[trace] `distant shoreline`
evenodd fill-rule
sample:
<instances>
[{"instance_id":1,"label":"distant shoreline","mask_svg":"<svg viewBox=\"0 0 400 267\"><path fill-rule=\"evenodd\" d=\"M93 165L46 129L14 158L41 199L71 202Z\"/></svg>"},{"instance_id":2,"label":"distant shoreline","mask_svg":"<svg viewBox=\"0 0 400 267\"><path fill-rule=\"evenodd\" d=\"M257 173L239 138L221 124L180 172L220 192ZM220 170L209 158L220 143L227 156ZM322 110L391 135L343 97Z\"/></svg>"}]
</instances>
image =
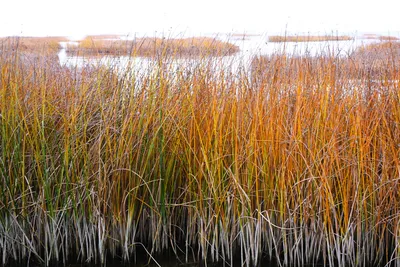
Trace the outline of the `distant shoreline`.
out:
<instances>
[{"instance_id":1,"label":"distant shoreline","mask_svg":"<svg viewBox=\"0 0 400 267\"><path fill-rule=\"evenodd\" d=\"M67 42L66 53L74 55L107 56L107 55L116 56L122 55L151 57L160 54L168 54L179 57L198 56L225 56L234 54L240 51L238 46L231 43L208 37L176 38L155 38L147 37L130 40L123 40L120 35L91 35L79 41L77 41L78 45L68 45L69 39L66 37L8 37L0 38L0 46L12 49L17 49L22 52L37 52L41 54L56 54L62 48L60 42Z\"/></svg>"}]
</instances>

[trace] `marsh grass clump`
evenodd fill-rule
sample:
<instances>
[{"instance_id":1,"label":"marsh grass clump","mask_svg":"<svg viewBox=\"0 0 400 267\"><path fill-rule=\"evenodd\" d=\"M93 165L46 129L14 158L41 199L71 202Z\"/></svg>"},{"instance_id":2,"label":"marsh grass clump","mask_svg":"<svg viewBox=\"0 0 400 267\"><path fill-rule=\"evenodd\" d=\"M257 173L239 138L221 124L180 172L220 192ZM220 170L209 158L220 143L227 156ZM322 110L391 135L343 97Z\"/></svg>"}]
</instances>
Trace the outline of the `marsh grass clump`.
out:
<instances>
[{"instance_id":1,"label":"marsh grass clump","mask_svg":"<svg viewBox=\"0 0 400 267\"><path fill-rule=\"evenodd\" d=\"M0 53L2 57L12 58L15 65L25 66L22 68L36 67L38 68L43 67L47 68L52 67L56 72L60 67L58 53L61 48L60 42L68 40L66 38L60 37L5 37L0 39Z\"/></svg>"},{"instance_id":2,"label":"marsh grass clump","mask_svg":"<svg viewBox=\"0 0 400 267\"><path fill-rule=\"evenodd\" d=\"M102 56L107 55L124 55L133 56L156 57L164 56L173 57L189 57L222 56L231 55L238 52L239 50L238 46L212 38L204 37L198 37L177 39L155 38L138 38L134 40L108 39L94 38L90 36L80 41L78 46L69 46L67 50L68 53L93 56L94 55L98 55Z\"/></svg>"},{"instance_id":3,"label":"marsh grass clump","mask_svg":"<svg viewBox=\"0 0 400 267\"><path fill-rule=\"evenodd\" d=\"M125 73L105 66L71 69L46 65L18 64L19 55L1 52L0 60L0 262L4 267L11 261L36 260L48 266L55 260L66 264L73 257L79 261L105 263L108 255L133 261L136 252L142 249L154 260L162 252L169 251L184 261L222 262L233 265L235 257L244 266L257 266L265 256L284 266L320 263L331 266L400 265L400 195L400 97L398 69L389 64L372 81L367 73L336 57L322 56L316 58L279 56L256 60L252 74L241 70L233 73L215 69L214 59L204 59L197 64L177 68L165 58L154 60L148 71L140 74L128 68Z\"/></svg>"},{"instance_id":4,"label":"marsh grass clump","mask_svg":"<svg viewBox=\"0 0 400 267\"><path fill-rule=\"evenodd\" d=\"M396 55L399 54L400 50L400 42L394 41L396 40L392 41L388 40L390 41L385 41L373 43L359 47L355 52L358 53L369 53L370 55L375 54L377 54L377 56L381 56L384 55L388 57L394 54Z\"/></svg>"},{"instance_id":5,"label":"marsh grass clump","mask_svg":"<svg viewBox=\"0 0 400 267\"><path fill-rule=\"evenodd\" d=\"M60 43L61 42L69 41L64 37L4 37L0 39L0 51L17 51L26 53L45 54L57 54L61 48Z\"/></svg>"},{"instance_id":6,"label":"marsh grass clump","mask_svg":"<svg viewBox=\"0 0 400 267\"><path fill-rule=\"evenodd\" d=\"M315 36L309 35L272 35L268 37L268 41L271 42L311 42L332 41L346 41L353 40L354 38L350 36L343 36L325 35L321 36L319 35Z\"/></svg>"},{"instance_id":7,"label":"marsh grass clump","mask_svg":"<svg viewBox=\"0 0 400 267\"><path fill-rule=\"evenodd\" d=\"M388 71L390 72L393 69L398 69L400 66L399 62L400 56L400 42L394 41L384 41L370 44L362 46L358 48L351 54L352 60L353 65L357 68L361 70L367 70L372 77L379 76L381 72ZM376 75L374 74L379 73Z\"/></svg>"}]
</instances>

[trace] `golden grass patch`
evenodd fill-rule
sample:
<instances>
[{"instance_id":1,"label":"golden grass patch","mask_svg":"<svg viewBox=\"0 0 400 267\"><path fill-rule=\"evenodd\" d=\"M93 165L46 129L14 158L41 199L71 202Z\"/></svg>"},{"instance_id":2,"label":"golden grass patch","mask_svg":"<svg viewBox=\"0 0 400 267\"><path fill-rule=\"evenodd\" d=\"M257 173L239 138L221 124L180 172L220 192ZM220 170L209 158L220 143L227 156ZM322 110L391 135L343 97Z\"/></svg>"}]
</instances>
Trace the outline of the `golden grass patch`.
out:
<instances>
[{"instance_id":1,"label":"golden grass patch","mask_svg":"<svg viewBox=\"0 0 400 267\"><path fill-rule=\"evenodd\" d=\"M206 56L224 56L233 54L239 51L238 46L212 38L202 37L185 38L181 39L147 38L140 38L133 40L111 40L88 37L81 41L80 41L78 46L68 46L67 53L87 55L126 55L152 57L166 55L175 57Z\"/></svg>"},{"instance_id":2,"label":"golden grass patch","mask_svg":"<svg viewBox=\"0 0 400 267\"><path fill-rule=\"evenodd\" d=\"M54 54L58 52L61 48L59 43L62 42L68 41L68 39L64 37L4 37L0 39L0 49L18 50L22 52L36 53L45 54Z\"/></svg>"}]
</instances>

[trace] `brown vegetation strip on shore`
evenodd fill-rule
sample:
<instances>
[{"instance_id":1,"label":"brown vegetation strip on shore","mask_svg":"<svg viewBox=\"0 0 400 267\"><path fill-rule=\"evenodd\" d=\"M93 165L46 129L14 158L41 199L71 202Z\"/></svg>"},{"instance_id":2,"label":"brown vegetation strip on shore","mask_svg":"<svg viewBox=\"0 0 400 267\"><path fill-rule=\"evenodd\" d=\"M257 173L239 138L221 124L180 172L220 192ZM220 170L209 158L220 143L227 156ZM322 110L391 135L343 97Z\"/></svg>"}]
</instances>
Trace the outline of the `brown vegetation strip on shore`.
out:
<instances>
[{"instance_id":1,"label":"brown vegetation strip on shore","mask_svg":"<svg viewBox=\"0 0 400 267\"><path fill-rule=\"evenodd\" d=\"M284 36L278 35L273 35L268 38L269 42L307 42L328 41L337 41L352 40L355 38L348 36L332 36L328 35L322 36L299 35L288 36L282 35Z\"/></svg>"},{"instance_id":2,"label":"brown vegetation strip on shore","mask_svg":"<svg viewBox=\"0 0 400 267\"><path fill-rule=\"evenodd\" d=\"M394 41L386 41L382 42L378 42L365 45L358 48L357 48L356 52L372 52L377 53L384 52L385 54L389 54L389 52L399 52L400 50L400 42Z\"/></svg>"},{"instance_id":3,"label":"brown vegetation strip on shore","mask_svg":"<svg viewBox=\"0 0 400 267\"><path fill-rule=\"evenodd\" d=\"M360 37L363 39L372 39L384 41L394 41L399 40L399 38L394 36L384 36L376 34L365 34Z\"/></svg>"},{"instance_id":4,"label":"brown vegetation strip on shore","mask_svg":"<svg viewBox=\"0 0 400 267\"><path fill-rule=\"evenodd\" d=\"M367 77L373 79L377 79L385 75L388 70L400 69L400 42L386 42L374 43L358 47L357 49L348 55L348 57L341 57L335 58L335 65L340 67L340 71L346 73L346 78L359 79L362 77ZM259 78L264 79L263 75L272 67L276 66L278 62L282 63L282 62L291 67L286 67L288 80L295 79L298 74L302 72L305 67L310 68L310 67L318 69L318 66L325 64L329 57L319 56L321 57L289 57L285 55L256 56L251 62L252 76L255 79Z\"/></svg>"},{"instance_id":5,"label":"brown vegetation strip on shore","mask_svg":"<svg viewBox=\"0 0 400 267\"><path fill-rule=\"evenodd\" d=\"M398 37L392 36L379 36L379 37L378 39L382 41L395 41L400 40Z\"/></svg>"},{"instance_id":6,"label":"brown vegetation strip on shore","mask_svg":"<svg viewBox=\"0 0 400 267\"><path fill-rule=\"evenodd\" d=\"M133 40L108 40L88 37L80 42L78 46L68 46L67 51L68 53L85 55L120 55L143 56L150 57L164 55L172 55L176 57L187 56L224 56L233 54L239 51L238 46L230 43L211 38L203 37L199 37L179 39L149 38L141 38Z\"/></svg>"},{"instance_id":7,"label":"brown vegetation strip on shore","mask_svg":"<svg viewBox=\"0 0 400 267\"><path fill-rule=\"evenodd\" d=\"M60 42L68 41L67 37L4 37L0 39L0 50L17 50L21 52L37 53L42 54L57 53L61 47L60 46Z\"/></svg>"}]
</instances>

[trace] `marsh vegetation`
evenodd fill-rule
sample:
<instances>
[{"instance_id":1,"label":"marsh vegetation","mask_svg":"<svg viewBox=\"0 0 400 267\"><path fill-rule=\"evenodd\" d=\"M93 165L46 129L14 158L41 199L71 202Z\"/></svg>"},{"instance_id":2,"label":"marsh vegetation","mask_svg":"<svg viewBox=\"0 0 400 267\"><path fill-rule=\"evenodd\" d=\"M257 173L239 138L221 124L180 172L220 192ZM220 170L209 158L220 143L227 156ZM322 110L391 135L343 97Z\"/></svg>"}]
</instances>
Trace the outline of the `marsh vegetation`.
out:
<instances>
[{"instance_id":1,"label":"marsh vegetation","mask_svg":"<svg viewBox=\"0 0 400 267\"><path fill-rule=\"evenodd\" d=\"M226 56L237 53L239 50L238 46L212 38L204 37L182 38L176 39L156 38L136 38L133 40L109 39L93 36L89 36L80 41L78 45L69 45L67 48L67 53L71 53L75 55L98 56L110 55L117 56L123 55L132 56L152 57L159 56L185 57Z\"/></svg>"},{"instance_id":2,"label":"marsh vegetation","mask_svg":"<svg viewBox=\"0 0 400 267\"><path fill-rule=\"evenodd\" d=\"M191 65L171 68L170 57L157 57L145 73L138 73L128 67L122 71L106 66L69 68L55 64L26 64L20 51L2 49L0 57L0 266L15 262L35 261L47 266L56 261L65 264L73 258L83 262L105 263L108 257L120 257L126 261L133 261L138 251L144 252L152 262L166 250L184 262L203 261L233 265L235 259L245 266L256 266L265 257L281 266L320 263L331 266L400 265L400 94L398 56L393 51L371 70L371 64L356 64L352 54L346 58L328 54L315 57L293 57L282 55L255 58L249 71L239 69L234 73L217 69L212 59L204 58Z\"/></svg>"},{"instance_id":3,"label":"marsh vegetation","mask_svg":"<svg viewBox=\"0 0 400 267\"><path fill-rule=\"evenodd\" d=\"M17 50L20 52L26 52L38 54L57 54L61 47L59 42L64 42L68 41L68 38L62 37L4 37L0 37L0 51L11 50Z\"/></svg>"}]
</instances>

